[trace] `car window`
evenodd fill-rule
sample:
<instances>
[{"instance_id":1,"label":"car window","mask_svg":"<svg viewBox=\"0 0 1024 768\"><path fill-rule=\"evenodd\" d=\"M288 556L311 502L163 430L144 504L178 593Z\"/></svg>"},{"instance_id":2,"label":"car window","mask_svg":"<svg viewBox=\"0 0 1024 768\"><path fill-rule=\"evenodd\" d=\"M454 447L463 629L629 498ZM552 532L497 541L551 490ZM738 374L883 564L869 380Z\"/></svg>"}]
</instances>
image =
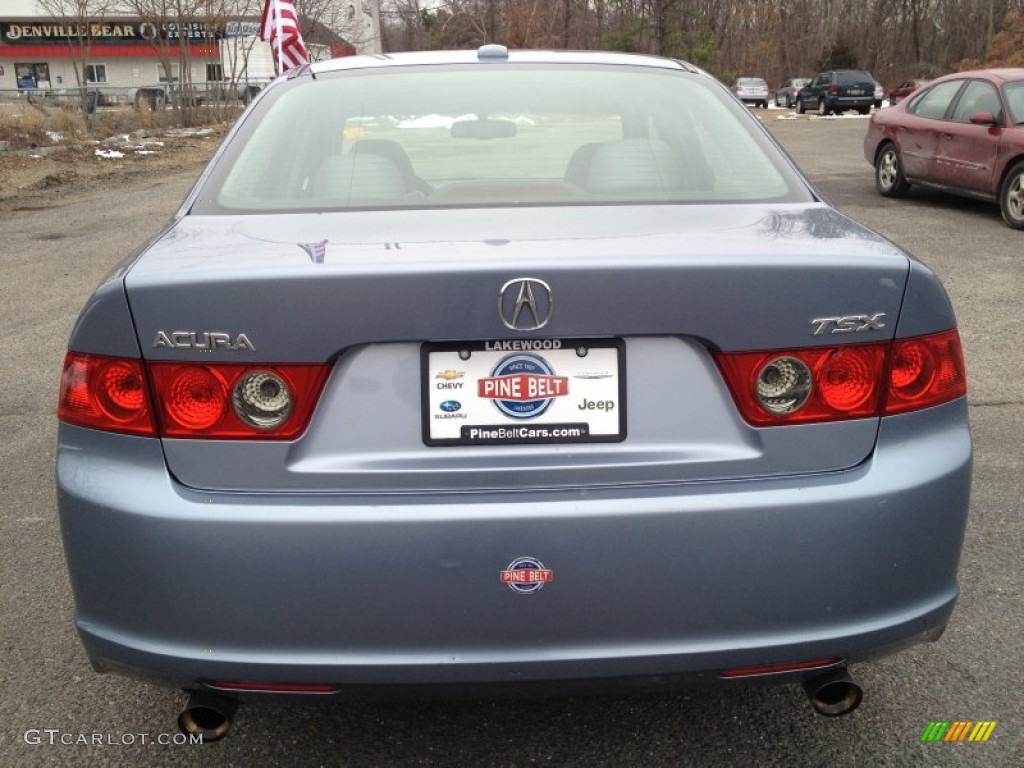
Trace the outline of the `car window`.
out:
<instances>
[{"instance_id":1,"label":"car window","mask_svg":"<svg viewBox=\"0 0 1024 768\"><path fill-rule=\"evenodd\" d=\"M1003 90L1010 116L1011 123L1015 125L1024 125L1024 81L1006 83Z\"/></svg>"},{"instance_id":2,"label":"car window","mask_svg":"<svg viewBox=\"0 0 1024 768\"><path fill-rule=\"evenodd\" d=\"M485 70L453 67L406 67L318 75L315 81L288 81L269 91L229 145L193 210L198 213L361 208L657 202L753 201L804 199L805 189L737 104L708 78L649 68L523 65L496 67Z\"/></svg>"},{"instance_id":3,"label":"car window","mask_svg":"<svg viewBox=\"0 0 1024 768\"><path fill-rule=\"evenodd\" d=\"M872 82L872 78L865 73L859 72L839 72L837 75L837 83L844 85Z\"/></svg>"},{"instance_id":4,"label":"car window","mask_svg":"<svg viewBox=\"0 0 1024 768\"><path fill-rule=\"evenodd\" d=\"M954 80L941 83L919 95L909 107L908 111L921 117L940 119L944 117L954 97L963 84L964 80Z\"/></svg>"},{"instance_id":5,"label":"car window","mask_svg":"<svg viewBox=\"0 0 1024 768\"><path fill-rule=\"evenodd\" d=\"M989 112L996 116L997 120L1001 119L1002 108L996 88L990 83L979 80L972 80L966 86L957 103L952 116L952 120L963 123L969 123L971 115L980 112Z\"/></svg>"}]
</instances>

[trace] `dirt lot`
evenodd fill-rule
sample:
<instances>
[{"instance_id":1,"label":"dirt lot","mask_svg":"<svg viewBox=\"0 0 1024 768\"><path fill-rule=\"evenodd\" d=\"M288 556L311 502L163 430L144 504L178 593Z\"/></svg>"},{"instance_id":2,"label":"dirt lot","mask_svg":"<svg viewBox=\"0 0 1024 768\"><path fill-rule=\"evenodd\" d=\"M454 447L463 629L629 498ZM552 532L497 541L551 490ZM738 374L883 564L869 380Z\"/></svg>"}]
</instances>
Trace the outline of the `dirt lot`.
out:
<instances>
[{"instance_id":1,"label":"dirt lot","mask_svg":"<svg viewBox=\"0 0 1024 768\"><path fill-rule=\"evenodd\" d=\"M0 152L0 214L28 209L43 203L53 205L56 190L60 196L79 193L101 185L122 184L128 177L140 175L162 175L173 171L194 169L197 173L212 155L227 129L225 125L210 128L151 130L111 137L98 143L86 142L15 152Z\"/></svg>"}]
</instances>

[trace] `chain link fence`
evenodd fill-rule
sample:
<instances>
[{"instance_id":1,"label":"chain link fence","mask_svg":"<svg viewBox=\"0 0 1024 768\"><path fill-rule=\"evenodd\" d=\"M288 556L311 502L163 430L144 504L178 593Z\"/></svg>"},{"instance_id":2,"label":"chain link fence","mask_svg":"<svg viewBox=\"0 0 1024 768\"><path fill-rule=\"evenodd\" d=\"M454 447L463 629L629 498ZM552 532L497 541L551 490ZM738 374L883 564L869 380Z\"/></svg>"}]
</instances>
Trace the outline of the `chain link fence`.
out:
<instances>
[{"instance_id":1,"label":"chain link fence","mask_svg":"<svg viewBox=\"0 0 1024 768\"><path fill-rule=\"evenodd\" d=\"M69 87L42 89L0 89L0 115L15 115L27 111L43 113L78 111L84 115L91 128L104 113L127 110L143 113L149 120L163 127L198 125L232 119L266 83L253 81L236 83L209 83L186 85L175 83L163 83L126 87L91 85L83 88Z\"/></svg>"}]
</instances>

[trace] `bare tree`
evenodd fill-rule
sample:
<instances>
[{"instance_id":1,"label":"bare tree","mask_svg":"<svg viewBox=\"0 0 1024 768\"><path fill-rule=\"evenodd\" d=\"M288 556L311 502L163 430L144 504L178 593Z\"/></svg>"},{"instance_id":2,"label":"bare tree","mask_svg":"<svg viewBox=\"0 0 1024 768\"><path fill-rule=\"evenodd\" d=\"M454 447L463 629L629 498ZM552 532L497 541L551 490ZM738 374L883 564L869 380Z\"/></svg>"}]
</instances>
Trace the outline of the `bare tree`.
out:
<instances>
[{"instance_id":1,"label":"bare tree","mask_svg":"<svg viewBox=\"0 0 1024 768\"><path fill-rule=\"evenodd\" d=\"M760 74L775 85L792 76L810 76L827 63L841 62L871 70L879 80L891 86L903 78L948 73L960 59L978 59L1008 26L1007 13L1024 9L1024 0L439 0L430 3L411 0L384 0L384 39L405 48L467 48L491 41L522 47L562 47L597 48L653 53L692 60L725 80L740 75Z\"/></svg>"},{"instance_id":2,"label":"bare tree","mask_svg":"<svg viewBox=\"0 0 1024 768\"><path fill-rule=\"evenodd\" d=\"M82 110L91 124L96 103L95 96L89 94L84 87L89 83L88 64L95 31L95 24L103 21L111 9L112 0L37 0L39 7L54 20L62 22L67 29L67 40L77 87L80 89Z\"/></svg>"}]
</instances>

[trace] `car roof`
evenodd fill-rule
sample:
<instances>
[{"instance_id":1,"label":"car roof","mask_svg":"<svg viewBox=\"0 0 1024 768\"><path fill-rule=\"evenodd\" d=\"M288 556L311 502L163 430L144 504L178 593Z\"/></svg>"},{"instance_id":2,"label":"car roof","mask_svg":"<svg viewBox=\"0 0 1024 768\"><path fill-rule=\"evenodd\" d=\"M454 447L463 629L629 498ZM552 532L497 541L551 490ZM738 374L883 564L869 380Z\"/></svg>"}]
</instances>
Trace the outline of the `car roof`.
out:
<instances>
[{"instance_id":1,"label":"car roof","mask_svg":"<svg viewBox=\"0 0 1024 768\"><path fill-rule=\"evenodd\" d=\"M978 69L952 73L932 81L931 83L953 79L972 77L986 77L996 81L1003 82L1020 80L1024 80L1024 68L990 68L988 69Z\"/></svg>"},{"instance_id":2,"label":"car roof","mask_svg":"<svg viewBox=\"0 0 1024 768\"><path fill-rule=\"evenodd\" d=\"M453 64L484 64L491 62L583 64L614 65L625 65L680 70L698 74L707 74L698 68L684 61L649 55L608 52L575 51L517 50L491 44L475 50L407 52L376 55L359 55L337 58L314 63L295 71L297 76L307 72L317 74L356 69L372 69L411 66Z\"/></svg>"}]
</instances>

